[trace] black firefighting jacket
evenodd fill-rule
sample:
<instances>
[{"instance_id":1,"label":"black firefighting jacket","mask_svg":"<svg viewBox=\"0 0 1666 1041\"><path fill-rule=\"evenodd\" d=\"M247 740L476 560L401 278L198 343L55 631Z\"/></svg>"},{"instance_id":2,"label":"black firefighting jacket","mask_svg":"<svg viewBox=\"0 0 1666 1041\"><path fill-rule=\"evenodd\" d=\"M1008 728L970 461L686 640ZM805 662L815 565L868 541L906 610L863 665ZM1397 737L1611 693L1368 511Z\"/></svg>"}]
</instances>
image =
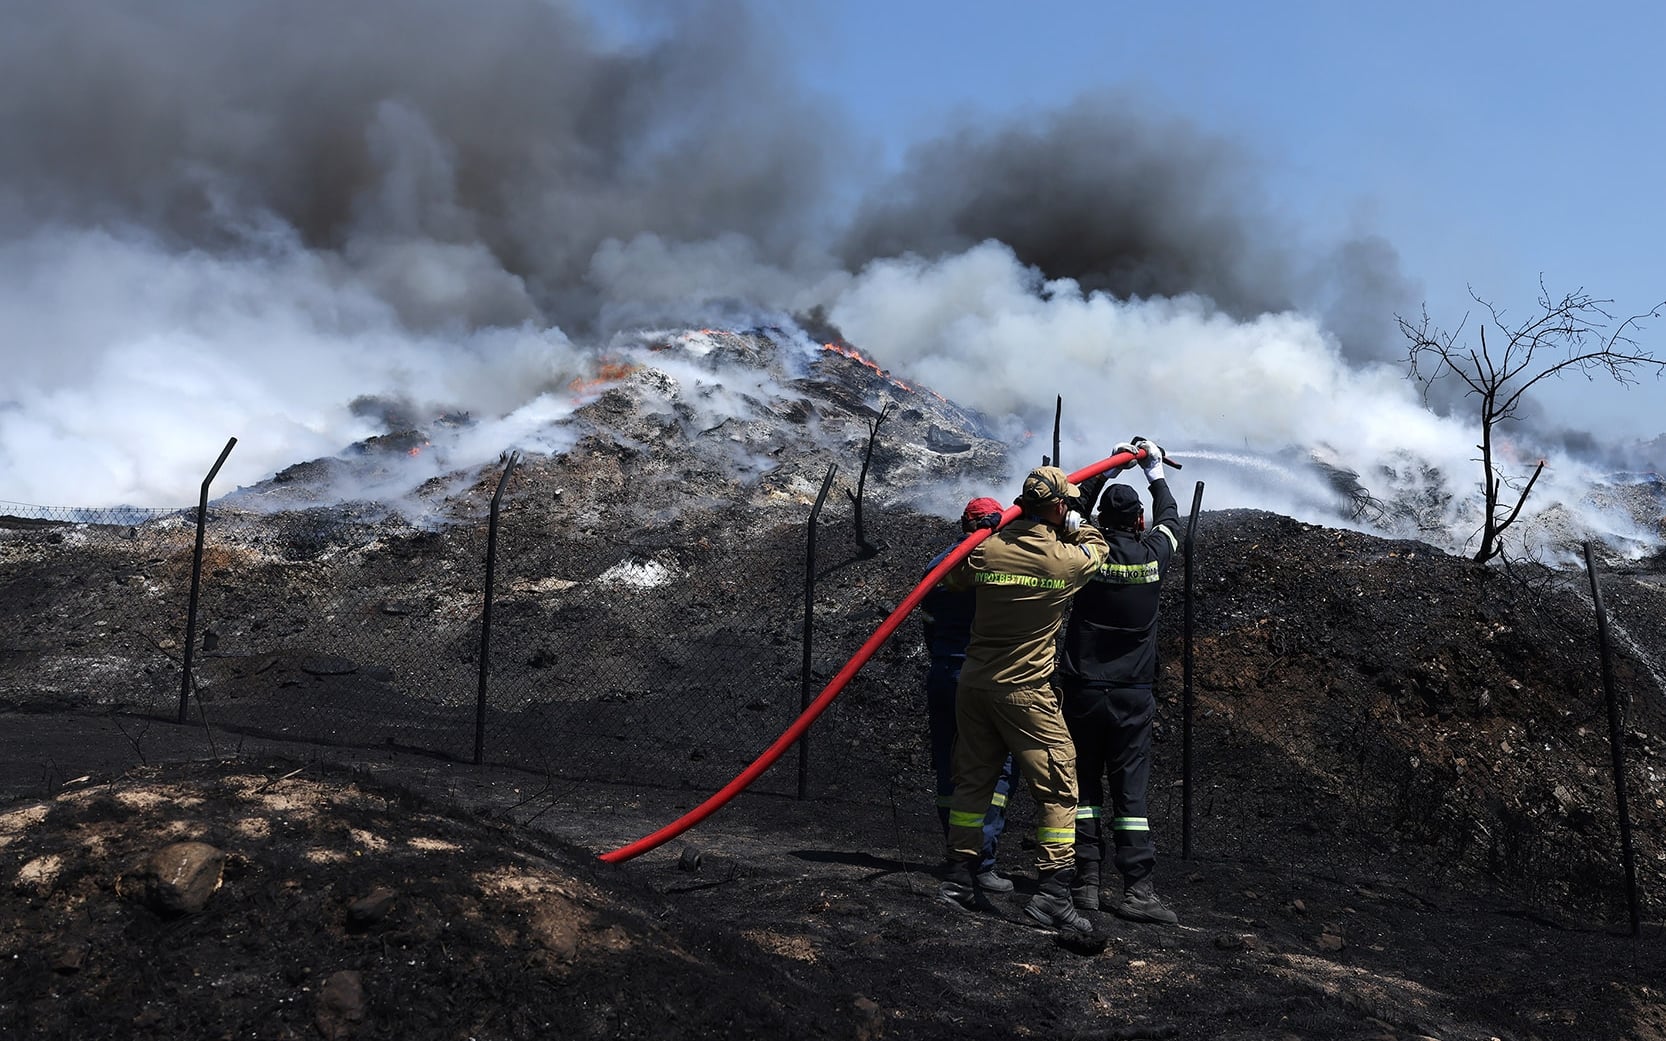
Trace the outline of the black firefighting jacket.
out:
<instances>
[{"instance_id":1,"label":"black firefighting jacket","mask_svg":"<svg viewBox=\"0 0 1666 1041\"><path fill-rule=\"evenodd\" d=\"M1074 598L1065 632L1060 669L1063 676L1081 682L1118 687L1148 687L1154 683L1157 661L1157 629L1161 581L1178 546L1179 519L1176 502L1164 478L1150 482L1153 524L1144 533L1122 530L1106 530L1107 558L1089 583Z\"/></svg>"}]
</instances>

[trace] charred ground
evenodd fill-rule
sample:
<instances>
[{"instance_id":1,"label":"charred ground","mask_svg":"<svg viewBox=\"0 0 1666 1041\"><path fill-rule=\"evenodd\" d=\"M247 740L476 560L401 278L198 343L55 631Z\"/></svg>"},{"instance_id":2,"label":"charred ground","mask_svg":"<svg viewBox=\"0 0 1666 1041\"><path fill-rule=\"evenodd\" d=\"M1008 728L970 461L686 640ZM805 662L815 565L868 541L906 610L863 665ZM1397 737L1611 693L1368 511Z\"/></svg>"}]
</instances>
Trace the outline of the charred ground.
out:
<instances>
[{"instance_id":1,"label":"charred ground","mask_svg":"<svg viewBox=\"0 0 1666 1041\"><path fill-rule=\"evenodd\" d=\"M11 636L0 669L6 808L0 818L0 1029L14 1037L763 1038L1111 1037L1453 1039L1666 1039L1666 938L1659 923L1666 873L1666 726L1657 649L1666 645L1666 599L1658 562L1605 572L1644 930L1631 938L1595 623L1583 574L1481 567L1431 548L1249 511L1203 512L1191 563L1194 607L1191 858L1182 858L1183 574L1166 584L1154 823L1160 842L1159 886L1183 919L1175 930L1107 921L1108 950L1084 955L1020 924L1017 909L1034 883L1022 837L1034 824L1020 796L1002 858L1019 884L998 915L960 915L932 900L939 849L919 692L925 661L907 624L811 731L816 783L805 801L780 783L743 796L678 841L618 867L594 857L669 822L716 787L677 773L615 784L376 747L314 746L247 730L180 727L143 711L178 685L175 605L131 593L176 579L189 541L131 551L46 552L37 529L8 540L0 610ZM753 657L625 610L591 619L621 634L595 652L730 667L736 698L797 704L797 614L756 589L792 590L802 578L803 514L824 460L783 456L743 481L689 453L713 433L605 395L586 416L596 430L565 456L525 464L504 552L529 564L498 607L522 623L504 681L550 682L537 631L582 621L548 575L583 577L652 543L685 577L654 592L684 607L731 611ZM460 657L477 619L447 598L456 569L481 551L478 527L422 527L320 506L289 509L213 559L220 585L252 590L219 609L242 624L203 665L211 708L286 696L274 674L357 699L380 697L381 679L238 650L239 633L282 631L286 647L326 641L331 591L350 584L402 609ZM921 407L874 454L865 536L880 552L859 552L848 510L829 511L817 560L818 678L824 681L902 597L953 527L883 493L933 470L986 469L998 454L963 419ZM181 839L206 842L224 854L223 884L197 913L166 916L135 897L134 862ZM872 390L811 381L765 425L737 419L721 439L766 454L781 425L844 425L851 449L863 443ZM936 454L915 451L935 428ZM464 494L490 497L486 476Z\"/></svg>"},{"instance_id":2,"label":"charred ground","mask_svg":"<svg viewBox=\"0 0 1666 1041\"><path fill-rule=\"evenodd\" d=\"M1204 514L1197 550L1193 859L1179 855L1181 611L1171 595L1159 747L1161 878L1185 925L1174 931L1109 923L1109 952L1085 958L1016 923L1027 880L1022 800L1005 855L1021 886L1004 919L956 915L931 900L935 854L913 656L900 653L881 682L853 693L825 733L856 734L893 757L903 804L745 796L680 842L617 868L590 856L668 821L702 792L570 784L374 751L347 758L272 745L231 758L126 768L23 794L4 819L6 997L0 1011L15 1036L718 1037L946 1037L1000 1030L1019 1037L1666 1038L1658 896L1662 882L1659 700L1645 666L1621 654L1616 686L1632 693L1624 732L1647 928L1640 942L1624 936L1626 909L1592 621L1578 598L1549 578L1541 589L1429 549L1252 513ZM198 914L172 920L120 897L118 882L134 857L184 837L226 850L225 885ZM71 766L114 737L112 716L11 713L8 758ZM1617 578L1607 596L1632 624L1665 617L1657 585ZM896 558L912 557L910 527L940 535L940 521L892 516L883 532ZM330 1012L326 982L356 972L364 1005ZM355 925L350 908L383 889L394 896L385 918ZM873 612L851 612L840 635L857 636ZM702 850L698 871L678 867L685 844Z\"/></svg>"}]
</instances>

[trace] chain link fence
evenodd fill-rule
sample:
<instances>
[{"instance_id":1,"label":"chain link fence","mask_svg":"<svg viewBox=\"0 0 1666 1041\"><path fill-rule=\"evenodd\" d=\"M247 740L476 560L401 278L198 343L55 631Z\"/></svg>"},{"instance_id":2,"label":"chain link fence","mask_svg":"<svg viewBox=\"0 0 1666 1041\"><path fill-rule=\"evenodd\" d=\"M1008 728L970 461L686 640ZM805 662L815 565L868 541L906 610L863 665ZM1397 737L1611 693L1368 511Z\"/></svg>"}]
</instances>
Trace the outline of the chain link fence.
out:
<instances>
[{"instance_id":1,"label":"chain link fence","mask_svg":"<svg viewBox=\"0 0 1666 1041\"><path fill-rule=\"evenodd\" d=\"M657 543L565 531L511 493L500 516L490 640L482 639L490 515L484 505L418 524L369 505L259 512L221 501L206 510L194 660L187 683L182 655L199 510L57 509L0 504L0 701L27 709L107 713L143 725L185 718L212 731L349 749L391 748L521 769L573 783L611 783L710 793L734 778L776 739L912 587L926 561L955 537L949 522L922 530L921 518L876 517L859 539L846 518L830 518L809 561L803 517L786 516L744 538L708 539L687 528ZM927 663L912 619L886 643L810 731L803 774L794 750L757 781L754 792L906 808L914 826L929 829L933 793L921 683ZM1192 816L1199 851L1240 856L1255 849L1260 807L1250 794L1280 770L1291 787L1305 783L1298 765L1231 751L1232 762L1260 762L1261 775L1228 776L1211 757L1224 732L1202 731ZM1166 681L1160 712L1150 816L1169 854L1178 854L1181 834L1179 688ZM1438 804L1427 788L1439 778L1407 767L1387 738L1362 740L1347 790L1376 791L1403 774L1402 808ZM1525 819L1493 857L1537 860L1554 840ZM1179 583L1165 584L1164 646L1172 671L1178 646ZM806 580L813 577L810 669L804 674ZM1014 852L1029 825L1027 795L1014 802ZM1524 874L1513 859L1499 869Z\"/></svg>"},{"instance_id":2,"label":"chain link fence","mask_svg":"<svg viewBox=\"0 0 1666 1041\"><path fill-rule=\"evenodd\" d=\"M230 733L348 748L393 748L523 769L568 779L711 790L750 764L798 716L804 699L803 620L806 575L823 570L817 621L827 623L810 662L813 695L913 583L892 559L860 555L840 524L806 562L803 527L787 523L729 551L706 539L658 545L560 537L516 508L511 496L502 519L505 548L497 553L490 640L482 632L489 516L465 516L424 528L369 507L257 513L218 503L207 510L191 680L181 670L198 510L104 511L11 506L0 526L0 564L8 611L30 622L9 627L24 642L5 645L7 694L15 704L190 722ZM842 700L880 704L921 733L918 741L857 739L841 705L825 714L807 742L814 771L799 779L793 752L754 789L796 795L802 782L825 794L922 766L924 718L914 714L917 641L899 632L884 676L859 678Z\"/></svg>"},{"instance_id":3,"label":"chain link fence","mask_svg":"<svg viewBox=\"0 0 1666 1041\"><path fill-rule=\"evenodd\" d=\"M183 633L192 561L195 510L119 508L104 509L39 507L0 502L0 669L8 701L28 709L66 708L101 711L161 704L181 690L179 641Z\"/></svg>"}]
</instances>

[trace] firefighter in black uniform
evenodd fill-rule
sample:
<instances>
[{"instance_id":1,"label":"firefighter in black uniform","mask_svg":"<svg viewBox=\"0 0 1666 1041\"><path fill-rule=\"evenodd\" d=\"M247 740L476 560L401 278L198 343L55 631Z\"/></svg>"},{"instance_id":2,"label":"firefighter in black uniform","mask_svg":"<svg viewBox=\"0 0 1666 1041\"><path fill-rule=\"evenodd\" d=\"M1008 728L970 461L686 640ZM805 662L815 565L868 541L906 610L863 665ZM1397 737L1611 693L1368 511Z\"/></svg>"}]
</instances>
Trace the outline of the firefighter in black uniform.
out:
<instances>
[{"instance_id":1,"label":"firefighter in black uniform","mask_svg":"<svg viewBox=\"0 0 1666 1041\"><path fill-rule=\"evenodd\" d=\"M1078 804L1074 848L1076 873L1071 894L1078 908L1109 910L1126 919L1174 925L1178 917L1158 898L1150 876L1156 860L1147 814L1157 651L1157 627L1161 581L1178 546L1179 518L1175 499L1165 482L1162 449L1147 439L1117 445L1119 451L1146 451L1140 463L1150 486L1153 522L1147 530L1139 493L1128 485L1112 484L1101 499L1096 519L1108 542L1107 558L1092 581L1075 595L1065 635L1060 672L1063 714L1077 751ZM1120 900L1101 892L1107 848L1106 825L1114 838L1114 865L1123 880Z\"/></svg>"}]
</instances>

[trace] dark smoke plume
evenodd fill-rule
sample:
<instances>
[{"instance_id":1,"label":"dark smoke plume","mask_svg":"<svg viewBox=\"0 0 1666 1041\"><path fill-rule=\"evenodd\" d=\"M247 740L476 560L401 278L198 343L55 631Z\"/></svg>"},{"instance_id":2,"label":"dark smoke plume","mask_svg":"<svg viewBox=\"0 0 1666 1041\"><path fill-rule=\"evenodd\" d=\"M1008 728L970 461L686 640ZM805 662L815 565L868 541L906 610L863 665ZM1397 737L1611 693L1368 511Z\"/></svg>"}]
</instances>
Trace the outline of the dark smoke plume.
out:
<instances>
[{"instance_id":1,"label":"dark smoke plume","mask_svg":"<svg viewBox=\"0 0 1666 1041\"><path fill-rule=\"evenodd\" d=\"M432 319L447 311L471 324L540 319L578 324L585 316L587 267L602 241L650 233L678 241L738 233L767 261L788 257L813 227L841 137L835 117L805 102L739 5L720 1L686 5L655 40L626 49L606 46L575 9L549 0L283 0L161 0L139 4L91 0L0 3L0 141L0 232L16 234L44 224L137 226L184 247L247 248L275 234L342 258L411 318Z\"/></svg>"},{"instance_id":2,"label":"dark smoke plume","mask_svg":"<svg viewBox=\"0 0 1666 1041\"><path fill-rule=\"evenodd\" d=\"M1125 299L1202 294L1235 318L1298 308L1325 311L1351 358L1377 361L1390 351L1395 307L1410 298L1393 249L1383 239L1367 236L1322 250L1324 263L1299 262L1298 230L1273 218L1274 204L1261 185L1258 162L1247 148L1178 120L1151 113L1130 96L1088 96L1060 110L998 124L972 123L913 149L903 170L862 206L842 247L850 264L909 252L931 257L957 253L990 238L1004 243L1047 278L1072 278L1085 289Z\"/></svg>"},{"instance_id":3,"label":"dark smoke plume","mask_svg":"<svg viewBox=\"0 0 1666 1041\"><path fill-rule=\"evenodd\" d=\"M579 333L597 318L597 250L648 236L661 243L738 242L749 265L797 271L821 261L840 192L861 194L859 149L837 115L808 100L741 0L685 4L651 35L627 48L609 44L574 6L539 0L469 4L446 0L160 0L150 3L7 0L0 46L0 133L0 229L16 234L43 224L136 226L183 247L223 250L302 247L333 257L414 326L552 322ZM1293 233L1278 225L1247 150L1121 98L1099 98L1005 124L969 126L917 147L906 168L859 207L841 250L848 267L902 253L943 256L993 237L1011 246L1024 263L1122 298L1202 294L1236 317L1312 305L1339 316L1348 352L1367 358L1359 315L1386 312L1382 290L1398 278L1385 244L1339 250L1316 276L1291 260Z\"/></svg>"},{"instance_id":4,"label":"dark smoke plume","mask_svg":"<svg viewBox=\"0 0 1666 1041\"><path fill-rule=\"evenodd\" d=\"M1289 264L1279 248L1246 155L1237 147L1179 122L1146 118L1126 99L1086 98L1062 110L1008 125L969 125L914 149L904 170L860 211L844 249L853 261L911 252L929 256L958 252L987 239L998 239L1049 278L1073 277L1087 290L1102 290L1120 298L1204 294L1235 315L1250 315L1289 307Z\"/></svg>"}]
</instances>

